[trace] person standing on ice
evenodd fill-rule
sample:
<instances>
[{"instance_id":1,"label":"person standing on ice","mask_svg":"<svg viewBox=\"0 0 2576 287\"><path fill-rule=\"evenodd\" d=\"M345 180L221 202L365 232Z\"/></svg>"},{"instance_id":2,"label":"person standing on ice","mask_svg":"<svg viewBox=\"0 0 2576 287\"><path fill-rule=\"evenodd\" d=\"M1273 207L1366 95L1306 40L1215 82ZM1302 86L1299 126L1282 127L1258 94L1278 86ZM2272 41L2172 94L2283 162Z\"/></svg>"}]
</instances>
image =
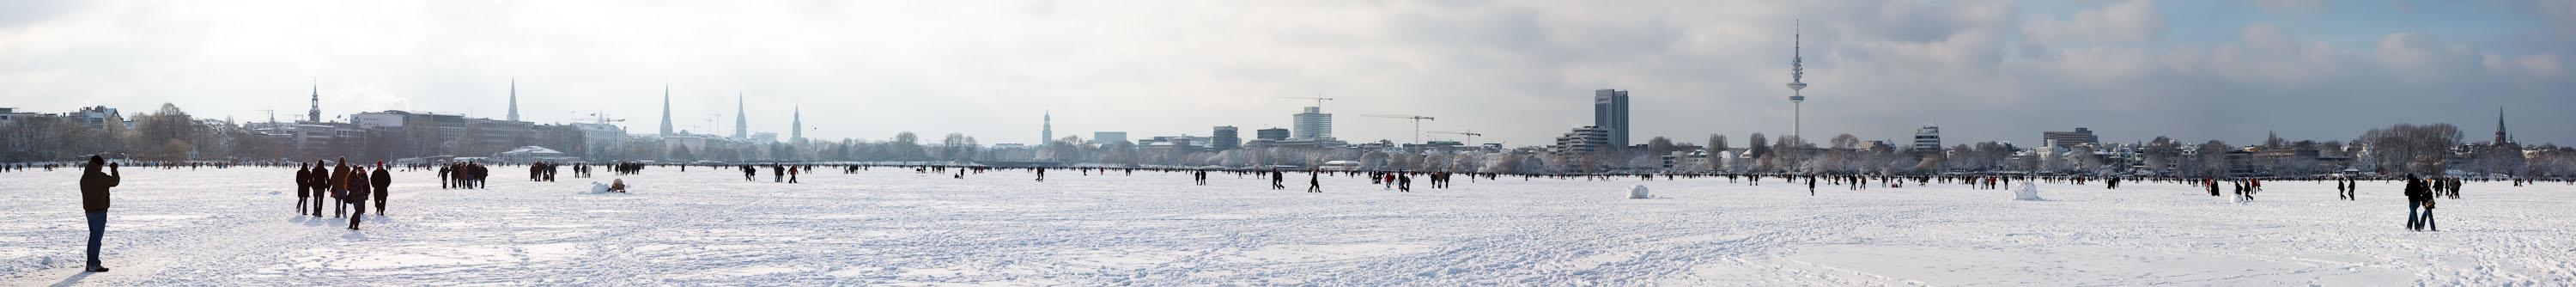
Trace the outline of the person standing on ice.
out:
<instances>
[{"instance_id":1,"label":"person standing on ice","mask_svg":"<svg viewBox=\"0 0 2576 287\"><path fill-rule=\"evenodd\" d=\"M383 163L379 162L373 174L369 177L372 188L372 196L375 207L380 216L384 216L387 197L389 197L389 187L392 182L388 171Z\"/></svg>"},{"instance_id":2,"label":"person standing on ice","mask_svg":"<svg viewBox=\"0 0 2576 287\"><path fill-rule=\"evenodd\" d=\"M2403 194L2407 197L2409 211L2406 225L2410 230L2421 231L2423 226L2418 209L2425 206L2431 195L2428 184L2412 174L2408 174Z\"/></svg>"},{"instance_id":3,"label":"person standing on ice","mask_svg":"<svg viewBox=\"0 0 2576 287\"><path fill-rule=\"evenodd\" d=\"M335 165L331 173L331 179L328 184L333 199L335 217L346 215L350 181L352 174L344 156Z\"/></svg>"},{"instance_id":4,"label":"person standing on ice","mask_svg":"<svg viewBox=\"0 0 2576 287\"><path fill-rule=\"evenodd\" d=\"M306 215L306 206L312 195L309 191L311 182L310 165L299 164L299 170L295 172L295 181L296 187L293 192L295 193L299 200L295 208L299 215Z\"/></svg>"},{"instance_id":5,"label":"person standing on ice","mask_svg":"<svg viewBox=\"0 0 2576 287\"><path fill-rule=\"evenodd\" d=\"M1036 178L1036 182L1043 182L1045 175L1045 170L1043 167L1035 168Z\"/></svg>"},{"instance_id":6,"label":"person standing on ice","mask_svg":"<svg viewBox=\"0 0 2576 287\"><path fill-rule=\"evenodd\" d=\"M1816 194L1815 187L1816 189L1816 181L1814 177L1809 177L1806 182L1808 187L1810 191L1810 195L1813 196Z\"/></svg>"},{"instance_id":7,"label":"person standing on ice","mask_svg":"<svg viewBox=\"0 0 2576 287\"><path fill-rule=\"evenodd\" d=\"M363 164L352 169L351 178L347 183L349 191L344 198L344 203L355 208L348 218L348 229L356 231L367 209L367 202L370 195L371 182L368 178L366 169Z\"/></svg>"},{"instance_id":8,"label":"person standing on ice","mask_svg":"<svg viewBox=\"0 0 2576 287\"><path fill-rule=\"evenodd\" d=\"M326 162L318 160L312 164L312 168L308 173L309 177L307 183L310 187L305 192L311 195L314 199L310 215L317 217L321 217L320 212L327 201L333 200L328 191L329 174L325 166Z\"/></svg>"},{"instance_id":9,"label":"person standing on ice","mask_svg":"<svg viewBox=\"0 0 2576 287\"><path fill-rule=\"evenodd\" d=\"M788 168L787 171L788 176L787 179L787 183L798 183L797 176L800 172L797 168Z\"/></svg>"},{"instance_id":10,"label":"person standing on ice","mask_svg":"<svg viewBox=\"0 0 2576 287\"><path fill-rule=\"evenodd\" d=\"M79 182L84 210L89 229L89 239L86 251L87 265L86 272L105 272L110 269L104 267L99 257L106 220L106 213L110 206L110 189L120 184L121 174L114 165L106 163L102 156L92 155ZM101 172L102 165L107 169L106 173Z\"/></svg>"}]
</instances>

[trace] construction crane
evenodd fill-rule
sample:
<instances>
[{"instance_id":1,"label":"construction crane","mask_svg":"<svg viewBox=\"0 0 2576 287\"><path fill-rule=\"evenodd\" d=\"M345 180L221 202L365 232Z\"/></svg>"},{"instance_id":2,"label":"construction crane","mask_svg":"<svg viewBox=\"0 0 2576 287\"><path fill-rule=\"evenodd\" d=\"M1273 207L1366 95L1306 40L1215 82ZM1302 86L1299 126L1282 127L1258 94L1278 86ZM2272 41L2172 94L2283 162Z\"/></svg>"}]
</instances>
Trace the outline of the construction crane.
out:
<instances>
[{"instance_id":1,"label":"construction crane","mask_svg":"<svg viewBox=\"0 0 2576 287\"><path fill-rule=\"evenodd\" d=\"M1471 142L1473 137L1484 135L1470 131L1433 131L1430 133L1451 134L1461 135L1469 137L1469 141Z\"/></svg>"},{"instance_id":2,"label":"construction crane","mask_svg":"<svg viewBox=\"0 0 2576 287\"><path fill-rule=\"evenodd\" d=\"M1420 141L1420 134L1419 123L1424 120L1434 120L1433 117L1410 115L1394 115L1374 114L1363 115L1361 116L1370 117L1404 119L1413 120L1414 126L1414 143L1418 144L1423 142Z\"/></svg>"},{"instance_id":3,"label":"construction crane","mask_svg":"<svg viewBox=\"0 0 2576 287\"><path fill-rule=\"evenodd\" d=\"M1318 96L1316 97L1280 97L1278 98L1291 99L1311 99L1316 101L1317 103L1314 107L1320 108L1323 101L1330 100L1334 100L1334 98L1326 98Z\"/></svg>"}]
</instances>

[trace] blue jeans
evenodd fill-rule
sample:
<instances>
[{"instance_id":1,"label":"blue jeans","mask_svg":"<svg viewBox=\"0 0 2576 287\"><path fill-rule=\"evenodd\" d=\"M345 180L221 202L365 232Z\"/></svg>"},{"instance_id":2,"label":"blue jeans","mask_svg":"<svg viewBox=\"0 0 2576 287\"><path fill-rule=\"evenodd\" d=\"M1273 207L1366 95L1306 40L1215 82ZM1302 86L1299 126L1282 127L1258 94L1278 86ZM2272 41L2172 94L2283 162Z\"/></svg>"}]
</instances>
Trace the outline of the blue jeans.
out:
<instances>
[{"instance_id":1,"label":"blue jeans","mask_svg":"<svg viewBox=\"0 0 2576 287\"><path fill-rule=\"evenodd\" d=\"M2423 225L2423 229L2438 231L2438 227L2434 222L2433 209L2427 208L2422 210L2421 218L2422 218L2421 222Z\"/></svg>"},{"instance_id":2,"label":"blue jeans","mask_svg":"<svg viewBox=\"0 0 2576 287\"><path fill-rule=\"evenodd\" d=\"M98 212L89 212L85 213L89 229L88 245L86 251L88 269L95 269L103 267L99 256L102 243L104 229L106 225L106 214L103 210Z\"/></svg>"},{"instance_id":3,"label":"blue jeans","mask_svg":"<svg viewBox=\"0 0 2576 287\"><path fill-rule=\"evenodd\" d=\"M2410 200L2408 205L2409 215L2407 218L2407 227L2411 230L2421 230L2423 226L2418 210L2422 205L2422 201Z\"/></svg>"}]
</instances>

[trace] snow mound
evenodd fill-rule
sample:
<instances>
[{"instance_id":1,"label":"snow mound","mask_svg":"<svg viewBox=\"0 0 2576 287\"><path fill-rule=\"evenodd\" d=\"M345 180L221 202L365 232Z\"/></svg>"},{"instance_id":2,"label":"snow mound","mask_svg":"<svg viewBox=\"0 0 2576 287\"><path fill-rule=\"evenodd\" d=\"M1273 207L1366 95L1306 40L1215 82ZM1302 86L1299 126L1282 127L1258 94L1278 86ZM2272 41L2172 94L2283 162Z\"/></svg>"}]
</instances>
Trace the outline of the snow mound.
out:
<instances>
[{"instance_id":1,"label":"snow mound","mask_svg":"<svg viewBox=\"0 0 2576 287\"><path fill-rule=\"evenodd\" d=\"M597 182L593 181L588 193L598 194L613 193L626 193L621 191L610 191L611 184ZM629 185L628 188L631 190L634 186Z\"/></svg>"},{"instance_id":2,"label":"snow mound","mask_svg":"<svg viewBox=\"0 0 2576 287\"><path fill-rule=\"evenodd\" d=\"M2038 192L2034 184L2028 182L2024 182L2018 187L2014 189L2014 200L2038 201L2045 200L2038 196Z\"/></svg>"},{"instance_id":3,"label":"snow mound","mask_svg":"<svg viewBox=\"0 0 2576 287\"><path fill-rule=\"evenodd\" d=\"M1629 199L1646 199L1650 198L1649 189L1641 185L1636 185L1631 188L1629 192Z\"/></svg>"}]
</instances>

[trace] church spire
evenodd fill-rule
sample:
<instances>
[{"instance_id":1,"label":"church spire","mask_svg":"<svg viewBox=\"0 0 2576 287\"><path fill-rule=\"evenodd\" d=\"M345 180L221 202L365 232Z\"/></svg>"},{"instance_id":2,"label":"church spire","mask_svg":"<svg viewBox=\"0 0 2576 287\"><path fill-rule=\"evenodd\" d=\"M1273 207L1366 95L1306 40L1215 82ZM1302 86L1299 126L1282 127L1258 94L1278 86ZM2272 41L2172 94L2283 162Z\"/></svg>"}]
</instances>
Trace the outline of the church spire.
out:
<instances>
[{"instance_id":1,"label":"church spire","mask_svg":"<svg viewBox=\"0 0 2576 287\"><path fill-rule=\"evenodd\" d=\"M671 115L669 89L668 85L666 83L665 92L665 102L662 120L660 128L660 135L665 136L670 136L674 134L672 119Z\"/></svg>"},{"instance_id":2,"label":"church spire","mask_svg":"<svg viewBox=\"0 0 2576 287\"><path fill-rule=\"evenodd\" d=\"M804 130L801 123L801 105L794 107L792 110L791 135L790 142L798 142L803 141L802 131Z\"/></svg>"},{"instance_id":3,"label":"church spire","mask_svg":"<svg viewBox=\"0 0 2576 287\"><path fill-rule=\"evenodd\" d=\"M2508 133L2507 132L2504 117L2504 111L2502 107L2499 107L2497 129L2495 133L2495 138L2492 144L2501 145L2509 141Z\"/></svg>"},{"instance_id":4,"label":"church spire","mask_svg":"<svg viewBox=\"0 0 2576 287\"><path fill-rule=\"evenodd\" d=\"M744 103L744 95L738 92L737 128L732 138L745 140L749 139L747 132L747 116L745 113L746 109Z\"/></svg>"},{"instance_id":5,"label":"church spire","mask_svg":"<svg viewBox=\"0 0 2576 287\"><path fill-rule=\"evenodd\" d=\"M320 116L318 97L318 77L314 81L313 92L311 100L312 104L312 108L308 113L308 122L320 122L319 114Z\"/></svg>"},{"instance_id":6,"label":"church spire","mask_svg":"<svg viewBox=\"0 0 2576 287\"><path fill-rule=\"evenodd\" d=\"M518 111L518 105L516 104L515 83L515 78L513 77L510 81L509 108L507 118L510 121L520 121L520 117Z\"/></svg>"}]
</instances>

